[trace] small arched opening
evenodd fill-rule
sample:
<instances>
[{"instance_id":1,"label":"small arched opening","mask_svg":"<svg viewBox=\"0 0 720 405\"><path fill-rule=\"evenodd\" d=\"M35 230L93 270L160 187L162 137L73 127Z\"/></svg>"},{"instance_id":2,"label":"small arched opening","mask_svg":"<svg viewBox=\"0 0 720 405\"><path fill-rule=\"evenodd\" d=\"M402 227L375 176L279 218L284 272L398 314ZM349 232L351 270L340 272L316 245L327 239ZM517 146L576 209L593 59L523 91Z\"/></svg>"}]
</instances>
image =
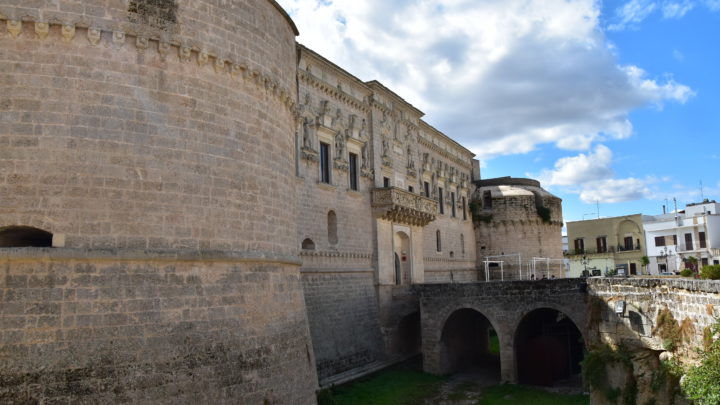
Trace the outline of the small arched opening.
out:
<instances>
[{"instance_id":1,"label":"small arched opening","mask_svg":"<svg viewBox=\"0 0 720 405\"><path fill-rule=\"evenodd\" d=\"M515 337L515 345L518 381L522 384L549 386L580 386L582 382L580 364L584 357L585 349L584 341L581 333L573 321L563 313L554 309L546 308L541 308L528 313L519 324Z\"/></svg>"},{"instance_id":2,"label":"small arched opening","mask_svg":"<svg viewBox=\"0 0 720 405\"><path fill-rule=\"evenodd\" d=\"M462 372L481 372L490 378L499 379L500 373L500 352L498 338L489 320L479 312L473 309L464 308L456 311L447 319L443 328L441 338L440 366L442 371L447 374Z\"/></svg>"},{"instance_id":3,"label":"small arched opening","mask_svg":"<svg viewBox=\"0 0 720 405\"><path fill-rule=\"evenodd\" d=\"M420 353L421 347L421 329L420 312L415 312L402 318L398 324L396 332L393 341L393 350L397 355L404 356L408 356Z\"/></svg>"},{"instance_id":4,"label":"small arched opening","mask_svg":"<svg viewBox=\"0 0 720 405\"><path fill-rule=\"evenodd\" d=\"M315 244L313 240L309 238L307 238L302 241L302 246L301 244L302 250L314 251L315 249Z\"/></svg>"},{"instance_id":5,"label":"small arched opening","mask_svg":"<svg viewBox=\"0 0 720 405\"><path fill-rule=\"evenodd\" d=\"M52 233L37 228L25 226L10 226L8 227L0 228L0 248L27 247L51 247L53 237Z\"/></svg>"},{"instance_id":6,"label":"small arched opening","mask_svg":"<svg viewBox=\"0 0 720 405\"><path fill-rule=\"evenodd\" d=\"M411 244L409 235L404 232L400 231L395 233L394 238L394 248L395 280L396 284L410 284L412 280L411 274L412 274Z\"/></svg>"},{"instance_id":7,"label":"small arched opening","mask_svg":"<svg viewBox=\"0 0 720 405\"><path fill-rule=\"evenodd\" d=\"M327 220L328 242L332 245L336 245L338 242L337 219L337 216L335 212L331 210L327 215Z\"/></svg>"}]
</instances>

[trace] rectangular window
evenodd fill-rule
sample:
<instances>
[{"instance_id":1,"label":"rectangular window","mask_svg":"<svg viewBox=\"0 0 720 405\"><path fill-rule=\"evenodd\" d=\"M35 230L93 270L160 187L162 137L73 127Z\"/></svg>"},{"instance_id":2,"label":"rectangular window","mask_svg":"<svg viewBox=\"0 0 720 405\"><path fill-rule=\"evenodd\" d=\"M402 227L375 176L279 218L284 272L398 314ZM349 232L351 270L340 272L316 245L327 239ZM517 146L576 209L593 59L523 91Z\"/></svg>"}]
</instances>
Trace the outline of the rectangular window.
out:
<instances>
[{"instance_id":1,"label":"rectangular window","mask_svg":"<svg viewBox=\"0 0 720 405\"><path fill-rule=\"evenodd\" d=\"M444 203L443 188L438 188L439 194L439 208L440 214L444 214Z\"/></svg>"},{"instance_id":2,"label":"rectangular window","mask_svg":"<svg viewBox=\"0 0 720 405\"><path fill-rule=\"evenodd\" d=\"M451 214L454 219L456 216L456 211L455 196L455 192L451 192Z\"/></svg>"},{"instance_id":3,"label":"rectangular window","mask_svg":"<svg viewBox=\"0 0 720 405\"><path fill-rule=\"evenodd\" d=\"M321 141L320 146L320 181L323 183L330 183L330 148L329 144L323 143Z\"/></svg>"},{"instance_id":4,"label":"rectangular window","mask_svg":"<svg viewBox=\"0 0 720 405\"><path fill-rule=\"evenodd\" d=\"M706 248L706 236L705 232L699 232L699 247L702 248Z\"/></svg>"},{"instance_id":5,"label":"rectangular window","mask_svg":"<svg viewBox=\"0 0 720 405\"><path fill-rule=\"evenodd\" d=\"M607 252L607 241L605 236L600 237L596 238L596 242L597 252L599 253L603 253Z\"/></svg>"},{"instance_id":6,"label":"rectangular window","mask_svg":"<svg viewBox=\"0 0 720 405\"><path fill-rule=\"evenodd\" d=\"M704 268L704 266L708 266L709 265L709 261L708 258L702 258L701 260L701 264Z\"/></svg>"},{"instance_id":7,"label":"rectangular window","mask_svg":"<svg viewBox=\"0 0 720 405\"><path fill-rule=\"evenodd\" d=\"M625 237L624 240L624 250L629 251L629 250L633 250L633 239L630 235L630 237Z\"/></svg>"},{"instance_id":8,"label":"rectangular window","mask_svg":"<svg viewBox=\"0 0 720 405\"><path fill-rule=\"evenodd\" d=\"M678 242L677 244L677 235L672 235L673 245L677 246Z\"/></svg>"},{"instance_id":9,"label":"rectangular window","mask_svg":"<svg viewBox=\"0 0 720 405\"><path fill-rule=\"evenodd\" d=\"M657 247L661 247L666 245L664 236L659 236L654 238L655 240L655 246Z\"/></svg>"},{"instance_id":10,"label":"rectangular window","mask_svg":"<svg viewBox=\"0 0 720 405\"><path fill-rule=\"evenodd\" d=\"M383 177L383 187L386 188L390 187L390 179L387 177Z\"/></svg>"},{"instance_id":11,"label":"rectangular window","mask_svg":"<svg viewBox=\"0 0 720 405\"><path fill-rule=\"evenodd\" d=\"M353 153L349 153L349 177L350 175L349 181L350 189L357 191L358 189L357 163L357 155Z\"/></svg>"},{"instance_id":12,"label":"rectangular window","mask_svg":"<svg viewBox=\"0 0 720 405\"><path fill-rule=\"evenodd\" d=\"M412 193L414 193L414 187L412 186L408 186L408 191Z\"/></svg>"},{"instance_id":13,"label":"rectangular window","mask_svg":"<svg viewBox=\"0 0 720 405\"><path fill-rule=\"evenodd\" d=\"M686 233L685 236L685 244L686 250L693 250L693 246L692 235L691 233Z\"/></svg>"},{"instance_id":14,"label":"rectangular window","mask_svg":"<svg viewBox=\"0 0 720 405\"><path fill-rule=\"evenodd\" d=\"M462 197L462 204L463 220L467 220L466 202L466 197Z\"/></svg>"},{"instance_id":15,"label":"rectangular window","mask_svg":"<svg viewBox=\"0 0 720 405\"><path fill-rule=\"evenodd\" d=\"M580 254L584 253L584 240L581 238L579 238L574 240L575 252L576 254Z\"/></svg>"},{"instance_id":16,"label":"rectangular window","mask_svg":"<svg viewBox=\"0 0 720 405\"><path fill-rule=\"evenodd\" d=\"M430 186L428 182L424 182L424 187L425 197L430 198Z\"/></svg>"}]
</instances>

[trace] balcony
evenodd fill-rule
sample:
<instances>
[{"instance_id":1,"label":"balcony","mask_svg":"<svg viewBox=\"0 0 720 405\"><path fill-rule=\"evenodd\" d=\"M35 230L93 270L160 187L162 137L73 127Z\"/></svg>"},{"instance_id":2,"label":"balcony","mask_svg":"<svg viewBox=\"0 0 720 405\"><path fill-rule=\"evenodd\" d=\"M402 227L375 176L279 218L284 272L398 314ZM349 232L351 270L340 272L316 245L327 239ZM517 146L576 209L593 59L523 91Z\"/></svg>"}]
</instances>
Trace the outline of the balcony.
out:
<instances>
[{"instance_id":1,"label":"balcony","mask_svg":"<svg viewBox=\"0 0 720 405\"><path fill-rule=\"evenodd\" d=\"M378 188L372 190L371 197L371 206L375 217L395 222L403 223L414 226L424 226L435 219L438 211L438 203L434 200L394 187Z\"/></svg>"}]
</instances>

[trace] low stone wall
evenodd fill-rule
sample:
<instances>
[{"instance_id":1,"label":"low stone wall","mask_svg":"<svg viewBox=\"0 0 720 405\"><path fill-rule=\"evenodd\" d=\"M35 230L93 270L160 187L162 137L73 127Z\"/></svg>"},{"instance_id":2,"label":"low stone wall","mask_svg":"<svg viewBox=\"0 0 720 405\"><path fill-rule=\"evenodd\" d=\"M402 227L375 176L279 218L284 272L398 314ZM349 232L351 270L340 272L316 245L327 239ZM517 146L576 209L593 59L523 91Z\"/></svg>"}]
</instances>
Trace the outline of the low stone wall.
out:
<instances>
[{"instance_id":1,"label":"low stone wall","mask_svg":"<svg viewBox=\"0 0 720 405\"><path fill-rule=\"evenodd\" d=\"M2 249L0 255L0 403L151 403L155 404L212 403L271 403L304 404L315 403L316 374L297 262L290 258L219 254L110 251L92 251L77 249Z\"/></svg>"},{"instance_id":2,"label":"low stone wall","mask_svg":"<svg viewBox=\"0 0 720 405\"><path fill-rule=\"evenodd\" d=\"M666 307L679 323L687 319L692 323L692 330L687 330L680 349L684 355L693 358L696 353L694 349L702 346L704 329L715 323L716 317L720 316L720 282L703 280L667 278L592 278L588 280L589 293L602 299L606 304L602 307L601 319L591 319L591 329L596 327L601 341L619 343L623 341L634 342L655 350L664 350L663 341L652 331L657 325L658 314ZM615 313L615 306L620 301L626 302L626 309L622 316Z\"/></svg>"}]
</instances>

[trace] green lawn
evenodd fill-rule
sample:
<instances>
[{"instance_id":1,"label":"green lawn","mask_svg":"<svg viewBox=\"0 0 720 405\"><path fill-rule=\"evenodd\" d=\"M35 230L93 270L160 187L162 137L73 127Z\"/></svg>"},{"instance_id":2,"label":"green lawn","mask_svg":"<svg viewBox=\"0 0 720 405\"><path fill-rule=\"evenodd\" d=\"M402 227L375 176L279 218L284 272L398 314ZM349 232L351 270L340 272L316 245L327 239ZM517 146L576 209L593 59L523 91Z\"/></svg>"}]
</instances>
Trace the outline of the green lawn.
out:
<instances>
[{"instance_id":1,"label":"green lawn","mask_svg":"<svg viewBox=\"0 0 720 405\"><path fill-rule=\"evenodd\" d=\"M415 405L434 394L444 380L443 378L412 370L388 370L362 380L323 391L318 396L318 405Z\"/></svg>"},{"instance_id":2,"label":"green lawn","mask_svg":"<svg viewBox=\"0 0 720 405\"><path fill-rule=\"evenodd\" d=\"M490 330L489 339L489 353L498 355L500 354L499 339L495 331L494 330Z\"/></svg>"},{"instance_id":3,"label":"green lawn","mask_svg":"<svg viewBox=\"0 0 720 405\"><path fill-rule=\"evenodd\" d=\"M484 390L479 405L589 405L589 397L582 395L575 395L571 396L555 394L533 388L515 385L498 385Z\"/></svg>"},{"instance_id":4,"label":"green lawn","mask_svg":"<svg viewBox=\"0 0 720 405\"><path fill-rule=\"evenodd\" d=\"M318 405L415 405L422 404L425 399L433 398L439 391L440 387L447 378L430 375L413 369L402 368L382 371L364 379L322 391L318 396ZM539 389L516 385L499 385L482 389L481 399L476 405L589 405L589 397L581 395L568 396L550 393ZM457 385L447 399L455 401L471 397L469 393L477 391L478 387L477 383L468 382Z\"/></svg>"}]
</instances>

